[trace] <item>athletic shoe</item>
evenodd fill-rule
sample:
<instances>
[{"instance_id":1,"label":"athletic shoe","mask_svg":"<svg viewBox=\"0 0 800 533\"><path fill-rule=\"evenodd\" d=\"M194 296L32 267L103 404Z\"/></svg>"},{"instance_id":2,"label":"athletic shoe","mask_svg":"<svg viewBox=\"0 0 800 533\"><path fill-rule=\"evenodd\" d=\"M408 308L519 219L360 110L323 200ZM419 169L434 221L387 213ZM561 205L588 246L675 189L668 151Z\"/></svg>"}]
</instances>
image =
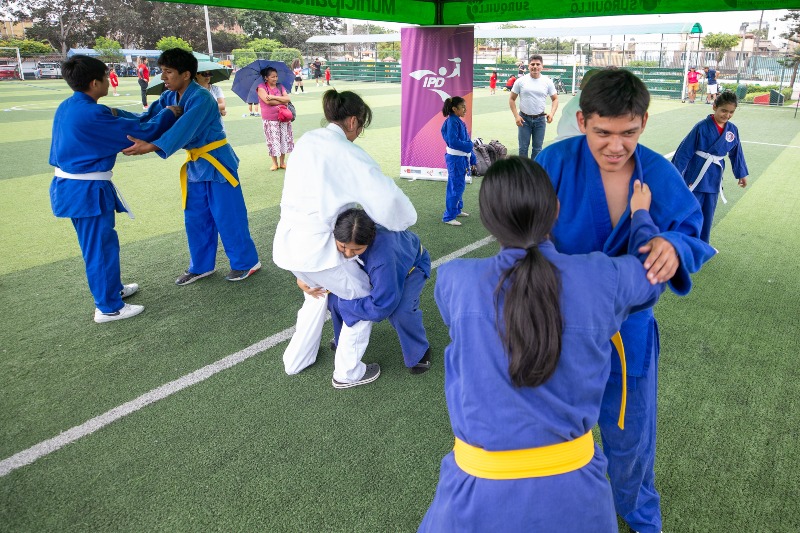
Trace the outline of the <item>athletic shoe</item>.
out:
<instances>
[{"instance_id":1,"label":"athletic shoe","mask_svg":"<svg viewBox=\"0 0 800 533\"><path fill-rule=\"evenodd\" d=\"M254 112L249 114L251 115L249 116L258 117L259 115L259 114Z\"/></svg>"},{"instance_id":2,"label":"athletic shoe","mask_svg":"<svg viewBox=\"0 0 800 533\"><path fill-rule=\"evenodd\" d=\"M336 340L331 340L329 345L331 350L331 351L335 352L337 349L337 345L335 341Z\"/></svg>"},{"instance_id":3,"label":"athletic shoe","mask_svg":"<svg viewBox=\"0 0 800 533\"><path fill-rule=\"evenodd\" d=\"M462 225L461 222L455 219L451 219L453 220L446 221L443 223L453 226L460 226Z\"/></svg>"},{"instance_id":4,"label":"athletic shoe","mask_svg":"<svg viewBox=\"0 0 800 533\"><path fill-rule=\"evenodd\" d=\"M469 213L462 211L456 216L459 217L468 217L470 216Z\"/></svg>"},{"instance_id":5,"label":"athletic shoe","mask_svg":"<svg viewBox=\"0 0 800 533\"><path fill-rule=\"evenodd\" d=\"M430 346L420 361L415 365L409 368L410 373L415 375L424 373L431 368Z\"/></svg>"},{"instance_id":6,"label":"athletic shoe","mask_svg":"<svg viewBox=\"0 0 800 533\"><path fill-rule=\"evenodd\" d=\"M340 382L332 378L332 386L337 389L344 389L370 383L376 380L380 374L380 366L376 363L366 364L366 369L365 373L361 379L353 382Z\"/></svg>"},{"instance_id":7,"label":"athletic shoe","mask_svg":"<svg viewBox=\"0 0 800 533\"><path fill-rule=\"evenodd\" d=\"M128 297L136 293L139 289L139 285L135 283L130 284L123 285L123 290L120 291L120 295L123 299Z\"/></svg>"},{"instance_id":8,"label":"athletic shoe","mask_svg":"<svg viewBox=\"0 0 800 533\"><path fill-rule=\"evenodd\" d=\"M239 281L243 280L247 278L259 270L262 266L260 262L258 262L248 270L231 270L225 278L228 281Z\"/></svg>"},{"instance_id":9,"label":"athletic shoe","mask_svg":"<svg viewBox=\"0 0 800 533\"><path fill-rule=\"evenodd\" d=\"M202 278L209 276L216 271L213 269L207 272L199 274L189 272L188 270L175 281L175 284L181 286L187 285L196 281Z\"/></svg>"},{"instance_id":10,"label":"athletic shoe","mask_svg":"<svg viewBox=\"0 0 800 533\"><path fill-rule=\"evenodd\" d=\"M119 310L112 313L104 313L97 309L95 310L94 319L95 323L102 323L130 318L139 314L144 310L144 306L140 305L124 304L124 306Z\"/></svg>"}]
</instances>

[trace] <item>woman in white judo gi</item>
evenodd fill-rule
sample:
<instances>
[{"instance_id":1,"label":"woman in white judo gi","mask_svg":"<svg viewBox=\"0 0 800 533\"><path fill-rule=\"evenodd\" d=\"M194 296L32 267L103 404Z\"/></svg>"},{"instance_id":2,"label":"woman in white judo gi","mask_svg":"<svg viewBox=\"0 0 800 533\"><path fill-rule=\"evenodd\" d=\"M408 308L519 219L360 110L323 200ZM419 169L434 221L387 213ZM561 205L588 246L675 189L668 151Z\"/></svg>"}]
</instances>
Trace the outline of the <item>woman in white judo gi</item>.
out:
<instances>
[{"instance_id":1,"label":"woman in white judo gi","mask_svg":"<svg viewBox=\"0 0 800 533\"><path fill-rule=\"evenodd\" d=\"M284 354L283 360L287 374L295 374L315 362L327 309L326 290L346 300L366 297L370 290L369 279L358 264L339 253L332 232L337 216L342 212L359 204L375 222L392 231L403 231L416 222L416 212L410 201L391 179L382 173L378 164L354 141L372 121L372 111L356 93L331 89L323 95L323 108L328 126L305 133L295 144L293 155L296 164L290 165L286 171L281 205L281 217L277 227L273 247L273 260L278 267L292 272L297 279L310 287L324 289L312 294L304 293L304 303L298 314L296 330ZM380 374L379 364L366 365L360 361L368 343L372 322L362 321L352 327L344 326L339 338L332 381L334 388L346 388L375 381Z\"/></svg>"}]
</instances>

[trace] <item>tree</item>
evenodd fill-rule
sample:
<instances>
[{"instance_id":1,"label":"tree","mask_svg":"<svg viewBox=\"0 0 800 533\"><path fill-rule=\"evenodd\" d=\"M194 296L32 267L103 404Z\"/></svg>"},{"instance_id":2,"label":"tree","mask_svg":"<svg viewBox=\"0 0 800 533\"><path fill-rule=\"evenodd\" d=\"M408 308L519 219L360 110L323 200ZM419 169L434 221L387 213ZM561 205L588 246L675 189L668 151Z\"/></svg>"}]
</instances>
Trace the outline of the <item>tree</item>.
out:
<instances>
[{"instance_id":1,"label":"tree","mask_svg":"<svg viewBox=\"0 0 800 533\"><path fill-rule=\"evenodd\" d=\"M94 50L98 53L99 59L107 63L120 62L123 58L121 51L121 46L119 42L100 36L95 39L95 43Z\"/></svg>"},{"instance_id":2,"label":"tree","mask_svg":"<svg viewBox=\"0 0 800 533\"><path fill-rule=\"evenodd\" d=\"M29 39L9 39L7 40L0 40L0 46L5 47L10 47L19 48L20 54L23 56L27 56L39 54L47 54L53 52L53 48L50 44Z\"/></svg>"},{"instance_id":3,"label":"tree","mask_svg":"<svg viewBox=\"0 0 800 533\"><path fill-rule=\"evenodd\" d=\"M739 44L740 40L740 36L724 33L709 33L701 39L704 47L715 52L716 65L719 69L719 64L723 59L726 52L729 51Z\"/></svg>"},{"instance_id":4,"label":"tree","mask_svg":"<svg viewBox=\"0 0 800 533\"><path fill-rule=\"evenodd\" d=\"M779 20L786 21L790 23L785 33L781 34L782 37L800 45L800 10L788 10L790 11Z\"/></svg>"},{"instance_id":5,"label":"tree","mask_svg":"<svg viewBox=\"0 0 800 533\"><path fill-rule=\"evenodd\" d=\"M262 38L256 38L258 39L253 39L248 42L246 48L264 54L267 58L274 51L285 46L280 42L274 39Z\"/></svg>"},{"instance_id":6,"label":"tree","mask_svg":"<svg viewBox=\"0 0 800 533\"><path fill-rule=\"evenodd\" d=\"M239 68L243 67L257 59L257 56L255 51L247 49L235 49L232 51L233 59L232 61L235 66Z\"/></svg>"},{"instance_id":7,"label":"tree","mask_svg":"<svg viewBox=\"0 0 800 533\"><path fill-rule=\"evenodd\" d=\"M161 37L156 44L156 49L163 51L174 48L179 48L190 52L192 51L192 47L188 42L183 39L178 37L171 36L169 37Z\"/></svg>"},{"instance_id":8,"label":"tree","mask_svg":"<svg viewBox=\"0 0 800 533\"><path fill-rule=\"evenodd\" d=\"M212 37L213 49L220 52L231 53L233 49L242 48L246 46L247 37L245 35L233 33L222 30L221 31L213 32Z\"/></svg>"},{"instance_id":9,"label":"tree","mask_svg":"<svg viewBox=\"0 0 800 533\"><path fill-rule=\"evenodd\" d=\"M12 16L22 19L29 19L33 21L33 26L26 31L27 36L36 40L47 41L52 47L61 52L62 56L66 56L67 50L71 47L88 42L90 38L89 24L95 19L96 6L93 0L21 0L16 3L16 7L9 10Z\"/></svg>"},{"instance_id":10,"label":"tree","mask_svg":"<svg viewBox=\"0 0 800 533\"><path fill-rule=\"evenodd\" d=\"M258 39L265 38L273 38L280 33L281 29L290 26L291 22L287 13L282 13L265 11L247 10L236 10L236 20L248 37Z\"/></svg>"},{"instance_id":11,"label":"tree","mask_svg":"<svg viewBox=\"0 0 800 533\"><path fill-rule=\"evenodd\" d=\"M776 60L785 67L792 69L791 79L788 86L793 88L796 81L798 70L800 66L800 46L795 46L789 54L786 57Z\"/></svg>"},{"instance_id":12,"label":"tree","mask_svg":"<svg viewBox=\"0 0 800 533\"><path fill-rule=\"evenodd\" d=\"M270 59L274 61L282 61L288 65L286 66L291 66L291 65L295 59L300 59L302 62L302 55L299 49L293 48L280 48L273 51Z\"/></svg>"},{"instance_id":13,"label":"tree","mask_svg":"<svg viewBox=\"0 0 800 533\"><path fill-rule=\"evenodd\" d=\"M351 32L355 35L363 35L386 34L397 33L397 31L386 28L378 25L372 24L362 24L358 25L354 25Z\"/></svg>"}]
</instances>

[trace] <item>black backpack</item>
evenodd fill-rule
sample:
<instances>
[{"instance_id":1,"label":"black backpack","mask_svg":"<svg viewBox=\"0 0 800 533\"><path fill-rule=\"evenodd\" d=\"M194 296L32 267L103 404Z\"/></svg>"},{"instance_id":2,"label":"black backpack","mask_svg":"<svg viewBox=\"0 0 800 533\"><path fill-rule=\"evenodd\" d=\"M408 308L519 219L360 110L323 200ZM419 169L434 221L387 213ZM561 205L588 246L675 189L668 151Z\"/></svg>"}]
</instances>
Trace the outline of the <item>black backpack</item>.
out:
<instances>
[{"instance_id":1,"label":"black backpack","mask_svg":"<svg viewBox=\"0 0 800 533\"><path fill-rule=\"evenodd\" d=\"M475 153L477 161L477 170L476 175L481 176L485 175L486 171L490 165L499 159L503 159L507 157L507 150L505 146L497 140L492 140L486 145L481 138L477 138L473 143L473 149Z\"/></svg>"}]
</instances>

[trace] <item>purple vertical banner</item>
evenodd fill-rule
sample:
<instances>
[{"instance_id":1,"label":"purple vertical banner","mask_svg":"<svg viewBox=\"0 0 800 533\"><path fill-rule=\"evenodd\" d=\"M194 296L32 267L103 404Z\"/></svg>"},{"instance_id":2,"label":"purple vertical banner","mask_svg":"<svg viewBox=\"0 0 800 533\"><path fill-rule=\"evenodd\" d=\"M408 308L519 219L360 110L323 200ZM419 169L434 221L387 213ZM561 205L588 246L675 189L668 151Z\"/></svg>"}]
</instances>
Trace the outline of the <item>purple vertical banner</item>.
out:
<instances>
[{"instance_id":1,"label":"purple vertical banner","mask_svg":"<svg viewBox=\"0 0 800 533\"><path fill-rule=\"evenodd\" d=\"M401 177L411 179L447 180L444 155L446 146L441 134L441 127L444 120L442 109L446 99L453 96L461 96L466 100L469 112L464 118L470 132L473 89L473 70L474 28L470 26L454 26L450 27L414 27L401 29L401 50L402 56L401 79L402 102L401 115Z\"/></svg>"}]
</instances>

